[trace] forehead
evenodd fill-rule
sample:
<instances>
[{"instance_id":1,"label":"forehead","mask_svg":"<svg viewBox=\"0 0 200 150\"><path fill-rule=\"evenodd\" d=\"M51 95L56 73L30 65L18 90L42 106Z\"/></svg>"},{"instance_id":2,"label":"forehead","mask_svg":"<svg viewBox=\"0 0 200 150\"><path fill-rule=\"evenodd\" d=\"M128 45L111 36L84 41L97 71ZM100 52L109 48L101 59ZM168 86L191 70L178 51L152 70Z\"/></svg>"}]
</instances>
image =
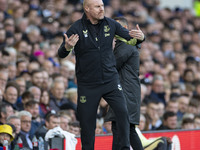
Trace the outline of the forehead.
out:
<instances>
[{"instance_id":1,"label":"forehead","mask_svg":"<svg viewBox=\"0 0 200 150\"><path fill-rule=\"evenodd\" d=\"M17 89L15 87L11 86L7 88L6 91L11 92L17 92Z\"/></svg>"},{"instance_id":2,"label":"forehead","mask_svg":"<svg viewBox=\"0 0 200 150\"><path fill-rule=\"evenodd\" d=\"M86 0L88 5L93 6L98 5L102 5L103 3L103 1L101 0Z\"/></svg>"},{"instance_id":3,"label":"forehead","mask_svg":"<svg viewBox=\"0 0 200 150\"><path fill-rule=\"evenodd\" d=\"M31 120L31 117L27 116L21 116L21 120Z\"/></svg>"},{"instance_id":4,"label":"forehead","mask_svg":"<svg viewBox=\"0 0 200 150\"><path fill-rule=\"evenodd\" d=\"M14 118L10 119L10 122L14 123L15 122L20 122L20 119L18 118Z\"/></svg>"}]
</instances>

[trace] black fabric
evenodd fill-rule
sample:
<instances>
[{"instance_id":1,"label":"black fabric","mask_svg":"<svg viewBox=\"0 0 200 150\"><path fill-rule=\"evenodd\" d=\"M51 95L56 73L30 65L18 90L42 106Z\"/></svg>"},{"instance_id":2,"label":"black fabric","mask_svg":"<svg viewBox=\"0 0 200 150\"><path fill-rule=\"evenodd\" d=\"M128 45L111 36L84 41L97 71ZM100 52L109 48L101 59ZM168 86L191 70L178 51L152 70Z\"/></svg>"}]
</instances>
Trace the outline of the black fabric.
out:
<instances>
[{"instance_id":1,"label":"black fabric","mask_svg":"<svg viewBox=\"0 0 200 150\"><path fill-rule=\"evenodd\" d=\"M118 78L117 69L116 71L115 64L116 66L115 58L113 54L112 47L113 39L116 34L128 40L132 39L131 38L128 30L124 28L117 22L112 19L105 17L102 21L99 26L99 30L97 38L98 42L96 40L96 34L93 28L91 28L91 23L89 23L85 15L83 15L82 19L79 20L72 25L66 33L69 38L73 34L79 34L79 40L75 46L74 50L76 58L76 73L78 85L79 84L89 85L100 84L111 81L114 78ZM58 55L62 58L66 57L70 53L65 48L65 42L64 40L58 51Z\"/></svg>"},{"instance_id":2,"label":"black fabric","mask_svg":"<svg viewBox=\"0 0 200 150\"><path fill-rule=\"evenodd\" d=\"M134 124L130 124L130 143L133 149L134 150L144 150L142 146L142 144L138 135L135 129L135 125ZM112 125L113 139L112 150L118 150L119 147L118 142L118 136L119 138L118 132L117 125L115 121L112 121Z\"/></svg>"},{"instance_id":3,"label":"black fabric","mask_svg":"<svg viewBox=\"0 0 200 150\"><path fill-rule=\"evenodd\" d=\"M120 128L119 132L118 132L121 138L120 137L119 145L118 145L120 150L128 150L130 149L129 144L129 124L127 110L124 99L123 94L123 92L118 89L119 81L115 80L108 83L94 86L78 86L79 90L78 91L79 98L78 96L78 117L80 121L81 129L81 134L82 150L94 150L94 139L95 135L96 119L96 114L99 102L102 96L104 98L113 109L114 112L116 113L118 125ZM85 101L81 100L80 96L85 96Z\"/></svg>"},{"instance_id":4,"label":"black fabric","mask_svg":"<svg viewBox=\"0 0 200 150\"><path fill-rule=\"evenodd\" d=\"M128 45L123 42L117 40L114 52L116 59L117 64L116 65L119 75L122 87L126 100L128 110L129 114L130 123L138 125L139 123L140 113L141 95L141 91L139 75L139 61L140 63L139 57L139 53L138 49L134 46ZM106 117L105 118L107 121L112 120L110 121L115 121L115 117L112 110L110 108L109 110Z\"/></svg>"}]
</instances>

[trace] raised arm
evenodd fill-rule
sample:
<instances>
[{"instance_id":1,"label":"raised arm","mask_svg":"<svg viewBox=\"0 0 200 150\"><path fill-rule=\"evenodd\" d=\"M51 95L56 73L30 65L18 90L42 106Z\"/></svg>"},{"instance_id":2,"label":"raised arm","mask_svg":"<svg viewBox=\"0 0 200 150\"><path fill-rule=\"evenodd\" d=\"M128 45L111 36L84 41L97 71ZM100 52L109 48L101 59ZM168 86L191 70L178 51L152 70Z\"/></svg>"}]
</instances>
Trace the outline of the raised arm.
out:
<instances>
[{"instance_id":1,"label":"raised arm","mask_svg":"<svg viewBox=\"0 0 200 150\"><path fill-rule=\"evenodd\" d=\"M73 34L68 38L67 34L64 34L64 38L63 42L58 50L58 56L61 58L63 58L67 56L74 47L78 41L79 39L79 38L78 34Z\"/></svg>"},{"instance_id":2,"label":"raised arm","mask_svg":"<svg viewBox=\"0 0 200 150\"><path fill-rule=\"evenodd\" d=\"M138 24L136 25L136 29L131 29L133 30L129 31L129 35L134 38L140 41L143 41L144 39L144 35L140 28Z\"/></svg>"}]
</instances>

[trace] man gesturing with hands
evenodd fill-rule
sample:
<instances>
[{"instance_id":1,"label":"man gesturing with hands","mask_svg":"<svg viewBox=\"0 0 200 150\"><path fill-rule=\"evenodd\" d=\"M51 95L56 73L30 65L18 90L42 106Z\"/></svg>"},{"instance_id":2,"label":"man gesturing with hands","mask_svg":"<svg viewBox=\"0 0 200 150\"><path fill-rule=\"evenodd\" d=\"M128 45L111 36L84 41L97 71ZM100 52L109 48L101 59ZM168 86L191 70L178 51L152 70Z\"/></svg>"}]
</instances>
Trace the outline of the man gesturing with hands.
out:
<instances>
[{"instance_id":1,"label":"man gesturing with hands","mask_svg":"<svg viewBox=\"0 0 200 150\"><path fill-rule=\"evenodd\" d=\"M78 104L77 108L78 118L80 122L81 134L82 150L94 150L95 133L97 108L102 97L106 100L116 115L116 121L119 128L119 134L121 138L119 140L119 150L130 150L129 133L129 121L127 109L122 89L120 83L118 73L115 67L116 63L115 58L112 51L112 44L114 36L117 35L123 38L128 41L133 39L135 37L134 41L136 45L144 40L144 34L139 30L133 30L129 31L123 27L117 22L112 19L108 18L104 16L104 5L102 0L84 0L83 4L84 12L83 17L79 20L72 24L64 36L63 42L58 50L58 54L60 58L66 57L70 52L73 48L76 58L76 72L78 91Z\"/></svg>"}]
</instances>

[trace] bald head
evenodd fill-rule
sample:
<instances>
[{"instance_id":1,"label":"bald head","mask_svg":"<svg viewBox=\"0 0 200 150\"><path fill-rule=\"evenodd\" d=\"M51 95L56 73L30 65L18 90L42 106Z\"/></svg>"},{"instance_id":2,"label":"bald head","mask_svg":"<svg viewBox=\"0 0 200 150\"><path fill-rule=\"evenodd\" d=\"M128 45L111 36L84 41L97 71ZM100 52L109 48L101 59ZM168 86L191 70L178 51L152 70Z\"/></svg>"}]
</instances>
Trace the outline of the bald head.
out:
<instances>
[{"instance_id":1,"label":"bald head","mask_svg":"<svg viewBox=\"0 0 200 150\"><path fill-rule=\"evenodd\" d=\"M85 15L86 13L87 19L89 19L92 24L97 24L100 19L101 21L104 17L104 4L102 0L84 0L83 4Z\"/></svg>"},{"instance_id":2,"label":"bald head","mask_svg":"<svg viewBox=\"0 0 200 150\"><path fill-rule=\"evenodd\" d=\"M83 8L84 8L90 4L91 2L91 0L84 0L83 3Z\"/></svg>"}]
</instances>

